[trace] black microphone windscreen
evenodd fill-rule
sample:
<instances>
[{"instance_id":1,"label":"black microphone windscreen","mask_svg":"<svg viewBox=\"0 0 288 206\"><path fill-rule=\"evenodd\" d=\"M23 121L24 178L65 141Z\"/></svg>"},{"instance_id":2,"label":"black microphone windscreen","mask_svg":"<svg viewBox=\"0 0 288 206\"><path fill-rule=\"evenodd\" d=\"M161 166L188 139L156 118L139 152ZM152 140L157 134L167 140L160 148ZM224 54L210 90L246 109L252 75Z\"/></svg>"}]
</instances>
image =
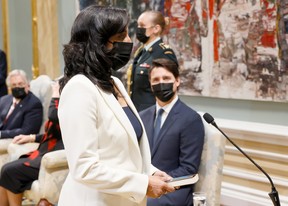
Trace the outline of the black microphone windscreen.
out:
<instances>
[{"instance_id":1,"label":"black microphone windscreen","mask_svg":"<svg viewBox=\"0 0 288 206\"><path fill-rule=\"evenodd\" d=\"M208 124L212 124L210 123L214 122L214 119L209 113L205 113L203 116L203 117Z\"/></svg>"}]
</instances>

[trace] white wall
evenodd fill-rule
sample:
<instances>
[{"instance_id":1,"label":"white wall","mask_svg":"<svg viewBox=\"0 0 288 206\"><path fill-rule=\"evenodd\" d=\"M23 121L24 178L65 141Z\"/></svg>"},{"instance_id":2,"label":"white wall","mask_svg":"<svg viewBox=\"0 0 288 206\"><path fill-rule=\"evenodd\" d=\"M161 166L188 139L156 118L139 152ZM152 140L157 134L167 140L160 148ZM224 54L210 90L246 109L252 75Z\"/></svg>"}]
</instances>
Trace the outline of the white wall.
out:
<instances>
[{"instance_id":1,"label":"white wall","mask_svg":"<svg viewBox=\"0 0 288 206\"><path fill-rule=\"evenodd\" d=\"M70 39L70 33L72 25L76 16L76 4L74 1L68 0L60 0L62 1L57 1L59 2L58 7L58 18L59 38L59 47L60 63L61 73L63 73L64 63L62 54L63 46L63 45L68 43Z\"/></svg>"},{"instance_id":2,"label":"white wall","mask_svg":"<svg viewBox=\"0 0 288 206\"><path fill-rule=\"evenodd\" d=\"M10 0L8 1L10 36L10 51L11 65L11 69L24 69L27 73L30 79L32 75L31 69L33 60L32 51L32 25L31 2L30 0Z\"/></svg>"},{"instance_id":3,"label":"white wall","mask_svg":"<svg viewBox=\"0 0 288 206\"><path fill-rule=\"evenodd\" d=\"M186 103L193 108L199 111L207 112L211 114L215 119L220 118L236 120L263 123L288 126L288 103L281 103L271 102L242 100L230 99L215 98L203 97L199 97L181 96L180 98Z\"/></svg>"}]
</instances>

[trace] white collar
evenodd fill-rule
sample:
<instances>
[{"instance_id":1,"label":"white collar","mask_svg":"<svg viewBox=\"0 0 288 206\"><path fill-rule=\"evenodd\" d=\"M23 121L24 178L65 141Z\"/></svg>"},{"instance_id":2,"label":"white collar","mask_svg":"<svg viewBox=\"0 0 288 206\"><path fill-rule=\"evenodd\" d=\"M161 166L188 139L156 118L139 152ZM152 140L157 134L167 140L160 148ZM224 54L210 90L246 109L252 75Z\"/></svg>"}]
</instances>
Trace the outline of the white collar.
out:
<instances>
[{"instance_id":1,"label":"white collar","mask_svg":"<svg viewBox=\"0 0 288 206\"><path fill-rule=\"evenodd\" d=\"M153 47L151 46L162 38L158 37L155 39L155 40L144 46L144 47L147 52L150 48L151 47Z\"/></svg>"},{"instance_id":2,"label":"white collar","mask_svg":"<svg viewBox=\"0 0 288 206\"><path fill-rule=\"evenodd\" d=\"M162 107L156 102L156 115L158 111L161 107L162 108L165 112L165 113L169 114L169 112L170 112L172 108L175 104L179 98L178 99L178 95L176 95L176 96L170 103L165 105L165 106Z\"/></svg>"}]
</instances>

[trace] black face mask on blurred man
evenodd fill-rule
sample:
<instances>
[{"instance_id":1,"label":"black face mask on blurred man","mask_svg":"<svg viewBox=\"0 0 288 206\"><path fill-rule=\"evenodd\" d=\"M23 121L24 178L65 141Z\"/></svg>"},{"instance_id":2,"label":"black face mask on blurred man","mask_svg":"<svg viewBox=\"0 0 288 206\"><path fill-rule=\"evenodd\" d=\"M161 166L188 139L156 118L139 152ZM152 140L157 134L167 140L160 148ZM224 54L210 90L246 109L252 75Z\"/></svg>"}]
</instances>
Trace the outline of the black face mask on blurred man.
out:
<instances>
[{"instance_id":1,"label":"black face mask on blurred man","mask_svg":"<svg viewBox=\"0 0 288 206\"><path fill-rule=\"evenodd\" d=\"M13 97L15 97L17 99L21 99L25 98L27 94L26 95L25 88L23 87L14 87L16 88L12 88L12 93Z\"/></svg>"}]
</instances>

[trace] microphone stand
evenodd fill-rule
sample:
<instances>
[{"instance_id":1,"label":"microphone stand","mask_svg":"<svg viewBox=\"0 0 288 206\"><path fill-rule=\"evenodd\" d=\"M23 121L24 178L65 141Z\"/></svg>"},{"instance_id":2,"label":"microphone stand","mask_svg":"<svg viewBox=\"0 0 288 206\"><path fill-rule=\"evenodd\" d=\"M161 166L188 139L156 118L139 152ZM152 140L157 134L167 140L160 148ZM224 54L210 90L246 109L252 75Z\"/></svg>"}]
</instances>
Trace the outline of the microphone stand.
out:
<instances>
[{"instance_id":1,"label":"microphone stand","mask_svg":"<svg viewBox=\"0 0 288 206\"><path fill-rule=\"evenodd\" d=\"M276 189L272 180L268 174L252 159L239 147L219 128L214 120L214 119L210 114L206 113L203 116L206 122L210 124L210 123L219 131L227 138L229 142L233 145L249 160L267 177L271 185L272 189L272 190L269 194L270 198L272 201L274 206L281 206L278 194L278 192Z\"/></svg>"}]
</instances>

